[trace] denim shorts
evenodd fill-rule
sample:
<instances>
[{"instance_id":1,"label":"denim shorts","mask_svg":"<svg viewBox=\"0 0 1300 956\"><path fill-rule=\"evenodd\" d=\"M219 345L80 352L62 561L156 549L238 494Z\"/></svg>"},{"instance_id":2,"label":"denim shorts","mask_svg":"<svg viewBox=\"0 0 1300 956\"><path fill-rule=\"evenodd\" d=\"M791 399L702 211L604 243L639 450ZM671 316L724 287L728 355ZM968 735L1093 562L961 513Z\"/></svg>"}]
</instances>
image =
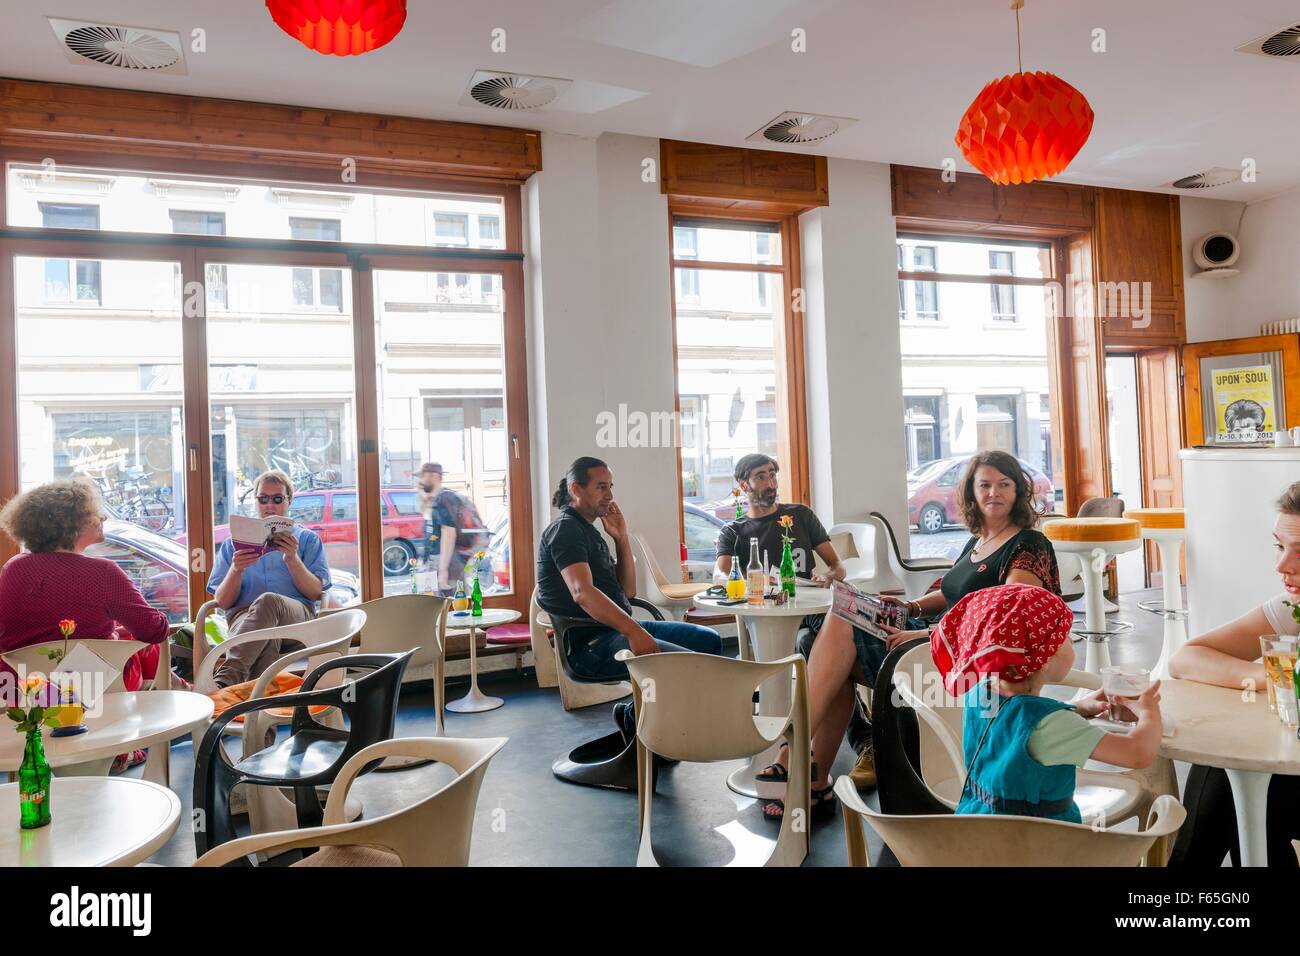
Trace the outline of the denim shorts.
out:
<instances>
[{"instance_id":1,"label":"denim shorts","mask_svg":"<svg viewBox=\"0 0 1300 956\"><path fill-rule=\"evenodd\" d=\"M852 632L858 665L868 684L874 687L875 681L882 663L888 653L884 640L876 637L854 626ZM800 638L797 651L807 659L817 635L825 621L826 615L808 615L801 621L801 629L805 632Z\"/></svg>"}]
</instances>

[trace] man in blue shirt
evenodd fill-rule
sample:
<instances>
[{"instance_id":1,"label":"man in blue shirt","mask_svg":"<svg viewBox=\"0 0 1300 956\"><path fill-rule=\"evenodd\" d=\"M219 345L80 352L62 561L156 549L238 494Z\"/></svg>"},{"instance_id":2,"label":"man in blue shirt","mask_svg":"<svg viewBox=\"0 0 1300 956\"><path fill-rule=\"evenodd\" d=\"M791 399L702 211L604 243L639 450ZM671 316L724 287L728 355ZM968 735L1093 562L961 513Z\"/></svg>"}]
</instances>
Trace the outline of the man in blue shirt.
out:
<instances>
[{"instance_id":1,"label":"man in blue shirt","mask_svg":"<svg viewBox=\"0 0 1300 956\"><path fill-rule=\"evenodd\" d=\"M233 538L225 540L218 550L207 588L225 612L231 635L302 622L316 617L317 603L332 584L323 544L315 531L295 526L291 533L274 536L270 548L262 556L251 550L235 551ZM288 641L250 642L235 648L223 659L213 678L220 688L256 678L279 656L294 649ZM253 491L261 517L288 515L293 493L291 480L283 472L271 470L257 476Z\"/></svg>"}]
</instances>

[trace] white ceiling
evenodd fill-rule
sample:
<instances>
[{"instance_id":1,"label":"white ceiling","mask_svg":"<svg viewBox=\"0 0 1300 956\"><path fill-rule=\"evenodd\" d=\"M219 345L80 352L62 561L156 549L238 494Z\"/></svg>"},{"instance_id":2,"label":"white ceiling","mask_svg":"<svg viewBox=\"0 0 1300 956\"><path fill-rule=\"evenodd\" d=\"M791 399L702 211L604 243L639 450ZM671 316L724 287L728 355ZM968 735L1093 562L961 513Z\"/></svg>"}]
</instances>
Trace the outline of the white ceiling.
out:
<instances>
[{"instance_id":1,"label":"white ceiling","mask_svg":"<svg viewBox=\"0 0 1300 956\"><path fill-rule=\"evenodd\" d=\"M324 57L297 44L275 27L261 0L53 0L24 4L7 0L4 32L0 34L0 76L511 125L592 136L607 131L744 146L748 135L786 109L856 118L859 122L806 151L837 157L938 167L950 156L968 171L952 140L959 117L986 81L1015 69L1015 22L1006 0L486 0L410 0L407 25L391 45L358 58ZM1293 119L1300 96L1300 57L1270 58L1235 53L1233 48L1300 21L1300 3L1269 0L1028 0L1021 17L1025 68L1052 70L1084 92L1096 112L1095 130L1062 180L1149 190L1212 166L1237 167L1248 157L1256 162L1257 180L1194 193L1209 197L1254 201L1300 186L1300 126ZM186 39L196 27L206 32L206 53L186 52L187 75L156 75L67 61L45 17L49 15L177 31ZM510 114L457 105L476 68L569 78L576 82L551 108ZM807 53L791 52L791 30L806 30ZM491 52L492 30L505 29L506 52ZM1105 29L1106 53L1092 53L1094 29Z\"/></svg>"}]
</instances>

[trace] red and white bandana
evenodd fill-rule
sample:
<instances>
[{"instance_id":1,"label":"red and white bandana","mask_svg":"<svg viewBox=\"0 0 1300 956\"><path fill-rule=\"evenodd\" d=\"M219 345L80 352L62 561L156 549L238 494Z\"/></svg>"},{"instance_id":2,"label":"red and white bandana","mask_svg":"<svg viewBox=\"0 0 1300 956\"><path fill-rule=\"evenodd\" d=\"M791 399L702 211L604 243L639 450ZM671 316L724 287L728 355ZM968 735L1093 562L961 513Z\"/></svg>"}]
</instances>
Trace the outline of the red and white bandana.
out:
<instances>
[{"instance_id":1,"label":"red and white bandana","mask_svg":"<svg viewBox=\"0 0 1300 956\"><path fill-rule=\"evenodd\" d=\"M1022 681L1045 666L1069 635L1074 615L1060 597L1036 586L1012 583L972 592L961 599L943 617L931 635L932 656L943 677L946 689L954 696L961 696L973 686L981 675L994 674L1013 682Z\"/></svg>"}]
</instances>

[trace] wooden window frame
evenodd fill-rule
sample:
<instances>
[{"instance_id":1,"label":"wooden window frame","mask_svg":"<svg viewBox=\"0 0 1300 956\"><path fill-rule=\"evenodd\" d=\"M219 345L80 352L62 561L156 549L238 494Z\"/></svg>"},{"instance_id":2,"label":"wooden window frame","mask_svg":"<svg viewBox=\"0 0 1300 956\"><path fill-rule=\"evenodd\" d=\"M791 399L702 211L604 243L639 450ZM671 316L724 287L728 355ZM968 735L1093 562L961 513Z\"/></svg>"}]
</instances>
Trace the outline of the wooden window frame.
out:
<instances>
[{"instance_id":1,"label":"wooden window frame","mask_svg":"<svg viewBox=\"0 0 1300 956\"><path fill-rule=\"evenodd\" d=\"M677 293L676 272L678 268L718 271L765 272L781 275L783 279L784 321L778 326L774 346L780 358L775 362L778 427L778 459L781 463L785 500L810 505L810 490L804 358L804 333L803 310L795 308L798 290L802 291L798 215L674 201L670 199L668 206L669 261L668 279L671 296L671 321L673 365L674 410L680 423L680 397L677 328ZM781 263L738 263L676 258L674 246L674 221L678 216L694 219L773 224L778 227L781 245ZM678 500L682 501L681 444L679 439L676 447ZM679 541L684 539L684 519L680 505L678 511Z\"/></svg>"},{"instance_id":2,"label":"wooden window frame","mask_svg":"<svg viewBox=\"0 0 1300 956\"><path fill-rule=\"evenodd\" d=\"M505 249L478 249L161 233L133 233L8 226L8 165L54 159L57 164L132 173L338 185L338 174L313 168L200 159L6 148L0 151L0 501L6 501L21 490L15 257L83 258L180 262L182 290L205 279L207 264L215 262L345 269L352 275L354 396L358 467L360 577L363 601L383 596L382 531L372 269L490 272L502 275L507 417L510 427L511 594L485 598L487 606L508 607L526 614L533 587L532 549L531 487L521 190L517 183L475 179L395 177L383 174L367 175L364 183L346 184L351 191L418 193L445 192L501 198ZM187 446L186 512L190 555L189 591L191 614L206 598L205 586L213 554L210 417L206 313L186 317L182 295L183 420ZM18 551L16 544L0 533L0 566ZM203 562L195 562L195 550L202 548Z\"/></svg>"}]
</instances>

